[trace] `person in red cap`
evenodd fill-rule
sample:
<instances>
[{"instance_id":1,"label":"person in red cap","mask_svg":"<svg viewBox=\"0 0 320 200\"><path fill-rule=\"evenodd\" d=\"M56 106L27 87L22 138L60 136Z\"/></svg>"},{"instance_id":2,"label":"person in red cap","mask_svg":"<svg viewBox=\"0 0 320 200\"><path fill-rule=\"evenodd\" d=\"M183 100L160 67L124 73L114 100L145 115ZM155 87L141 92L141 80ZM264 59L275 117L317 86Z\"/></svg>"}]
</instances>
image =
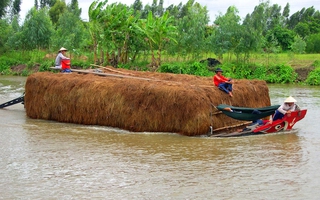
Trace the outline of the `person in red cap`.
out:
<instances>
[{"instance_id":1,"label":"person in red cap","mask_svg":"<svg viewBox=\"0 0 320 200\"><path fill-rule=\"evenodd\" d=\"M227 93L228 94L232 97L233 96L232 91L233 90L232 88L233 80L225 77L222 74L223 70L221 68L217 68L215 71L216 73L213 78L213 81L216 86L220 89Z\"/></svg>"}]
</instances>

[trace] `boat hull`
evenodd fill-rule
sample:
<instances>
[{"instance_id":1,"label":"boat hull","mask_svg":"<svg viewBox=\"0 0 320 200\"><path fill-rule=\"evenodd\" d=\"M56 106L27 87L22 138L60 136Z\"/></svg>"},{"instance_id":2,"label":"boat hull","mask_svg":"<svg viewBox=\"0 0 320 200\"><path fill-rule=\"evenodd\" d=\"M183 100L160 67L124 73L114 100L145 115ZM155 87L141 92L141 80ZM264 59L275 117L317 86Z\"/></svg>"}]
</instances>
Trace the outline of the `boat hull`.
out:
<instances>
[{"instance_id":1,"label":"boat hull","mask_svg":"<svg viewBox=\"0 0 320 200\"><path fill-rule=\"evenodd\" d=\"M296 123L304 118L308 110L304 109L298 111L294 111L289 114L287 114L281 119L275 120L277 121L270 122L267 120L264 121L264 125L254 127L250 128L246 128L241 131L230 133L223 133L215 135L212 136L217 137L233 137L242 136L255 135L282 132L291 130Z\"/></svg>"}]
</instances>

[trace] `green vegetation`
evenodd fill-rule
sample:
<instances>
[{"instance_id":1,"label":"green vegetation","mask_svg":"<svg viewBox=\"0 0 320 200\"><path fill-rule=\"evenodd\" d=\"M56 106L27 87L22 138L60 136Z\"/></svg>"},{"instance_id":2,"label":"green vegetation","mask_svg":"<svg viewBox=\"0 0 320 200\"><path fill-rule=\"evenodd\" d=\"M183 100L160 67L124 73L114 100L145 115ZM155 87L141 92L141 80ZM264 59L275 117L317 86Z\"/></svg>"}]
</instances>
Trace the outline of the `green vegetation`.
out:
<instances>
[{"instance_id":1,"label":"green vegetation","mask_svg":"<svg viewBox=\"0 0 320 200\"><path fill-rule=\"evenodd\" d=\"M309 73L307 80L306 78L306 83L310 85L320 85L320 62L319 60L314 63L315 69Z\"/></svg>"},{"instance_id":2,"label":"green vegetation","mask_svg":"<svg viewBox=\"0 0 320 200\"><path fill-rule=\"evenodd\" d=\"M93 1L89 8L89 22L81 20L81 9L78 5L78 0L72 0L70 4L66 4L64 0L35 0L34 7L30 10L22 23L19 18L21 0L4 0L0 5L0 74L9 74L28 75L34 71L47 71L53 64L55 55L60 47L66 47L72 60L72 65L81 68L89 68L90 64L103 65L110 65L130 69L189 74L201 76L213 76L213 71L205 64L198 61L211 57L218 59L221 63L226 75L237 78L258 79L264 80L270 83L294 83L297 79L296 68L315 67L304 83L312 85L320 85L319 77L320 43L320 12L313 7L303 8L290 16L290 6L289 2L283 9L277 4L272 4L268 1L262 1L242 21L235 6L230 6L225 13L220 13L210 25L207 8L192 0L184 4L173 5L163 8L163 0L154 0L152 4L143 5L141 0L137 0L130 6L120 3L110 3L106 0L99 0ZM26 65L24 69L18 73L10 69L18 65Z\"/></svg>"}]
</instances>

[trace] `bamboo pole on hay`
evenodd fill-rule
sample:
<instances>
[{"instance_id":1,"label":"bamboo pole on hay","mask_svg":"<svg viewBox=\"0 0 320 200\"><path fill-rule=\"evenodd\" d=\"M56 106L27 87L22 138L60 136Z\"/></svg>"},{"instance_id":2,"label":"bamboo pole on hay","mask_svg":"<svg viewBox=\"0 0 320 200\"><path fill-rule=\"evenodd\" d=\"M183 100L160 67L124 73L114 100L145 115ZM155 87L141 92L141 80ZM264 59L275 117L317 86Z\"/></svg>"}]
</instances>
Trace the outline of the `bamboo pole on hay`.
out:
<instances>
[{"instance_id":1,"label":"bamboo pole on hay","mask_svg":"<svg viewBox=\"0 0 320 200\"><path fill-rule=\"evenodd\" d=\"M268 90L265 82L261 81L235 80L234 89L234 94L233 98L213 86L212 79L187 75L180 75L153 73L142 73L134 72L136 77L152 78L156 80L149 80L130 78L109 77L71 73L73 74L57 74L46 72L40 72L29 76L26 83L25 102L26 114L31 118L53 120L61 122L76 123L80 124L110 126L137 132L171 132L189 136L203 135L208 133L210 125L215 129L234 125L240 122L221 114L212 115L216 111L213 105L217 105L222 103L235 106L256 107L261 107L270 105Z\"/></svg>"}]
</instances>

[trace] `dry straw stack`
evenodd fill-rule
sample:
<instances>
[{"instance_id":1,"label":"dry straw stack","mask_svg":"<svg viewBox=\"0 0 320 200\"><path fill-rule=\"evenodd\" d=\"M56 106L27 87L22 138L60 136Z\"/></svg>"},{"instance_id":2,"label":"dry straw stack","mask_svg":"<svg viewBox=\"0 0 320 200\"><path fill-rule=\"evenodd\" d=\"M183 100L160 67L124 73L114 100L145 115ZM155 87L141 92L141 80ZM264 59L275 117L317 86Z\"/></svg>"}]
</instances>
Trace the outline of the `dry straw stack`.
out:
<instances>
[{"instance_id":1,"label":"dry straw stack","mask_svg":"<svg viewBox=\"0 0 320 200\"><path fill-rule=\"evenodd\" d=\"M137 132L170 132L190 136L194 136L207 134L211 124L214 130L219 130L225 127L231 127L242 122L229 118L214 108L219 104L227 104L235 106L252 107L262 107L270 105L269 91L265 81L236 80L234 84L234 97L231 97L214 86L211 78L207 78L188 75L182 75L131 71L119 70L117 76L100 76L89 74L67 74L43 72L33 74L27 78L25 89L25 107L27 115L31 118L52 120L63 122L91 125L99 125L115 127Z\"/></svg>"}]
</instances>

